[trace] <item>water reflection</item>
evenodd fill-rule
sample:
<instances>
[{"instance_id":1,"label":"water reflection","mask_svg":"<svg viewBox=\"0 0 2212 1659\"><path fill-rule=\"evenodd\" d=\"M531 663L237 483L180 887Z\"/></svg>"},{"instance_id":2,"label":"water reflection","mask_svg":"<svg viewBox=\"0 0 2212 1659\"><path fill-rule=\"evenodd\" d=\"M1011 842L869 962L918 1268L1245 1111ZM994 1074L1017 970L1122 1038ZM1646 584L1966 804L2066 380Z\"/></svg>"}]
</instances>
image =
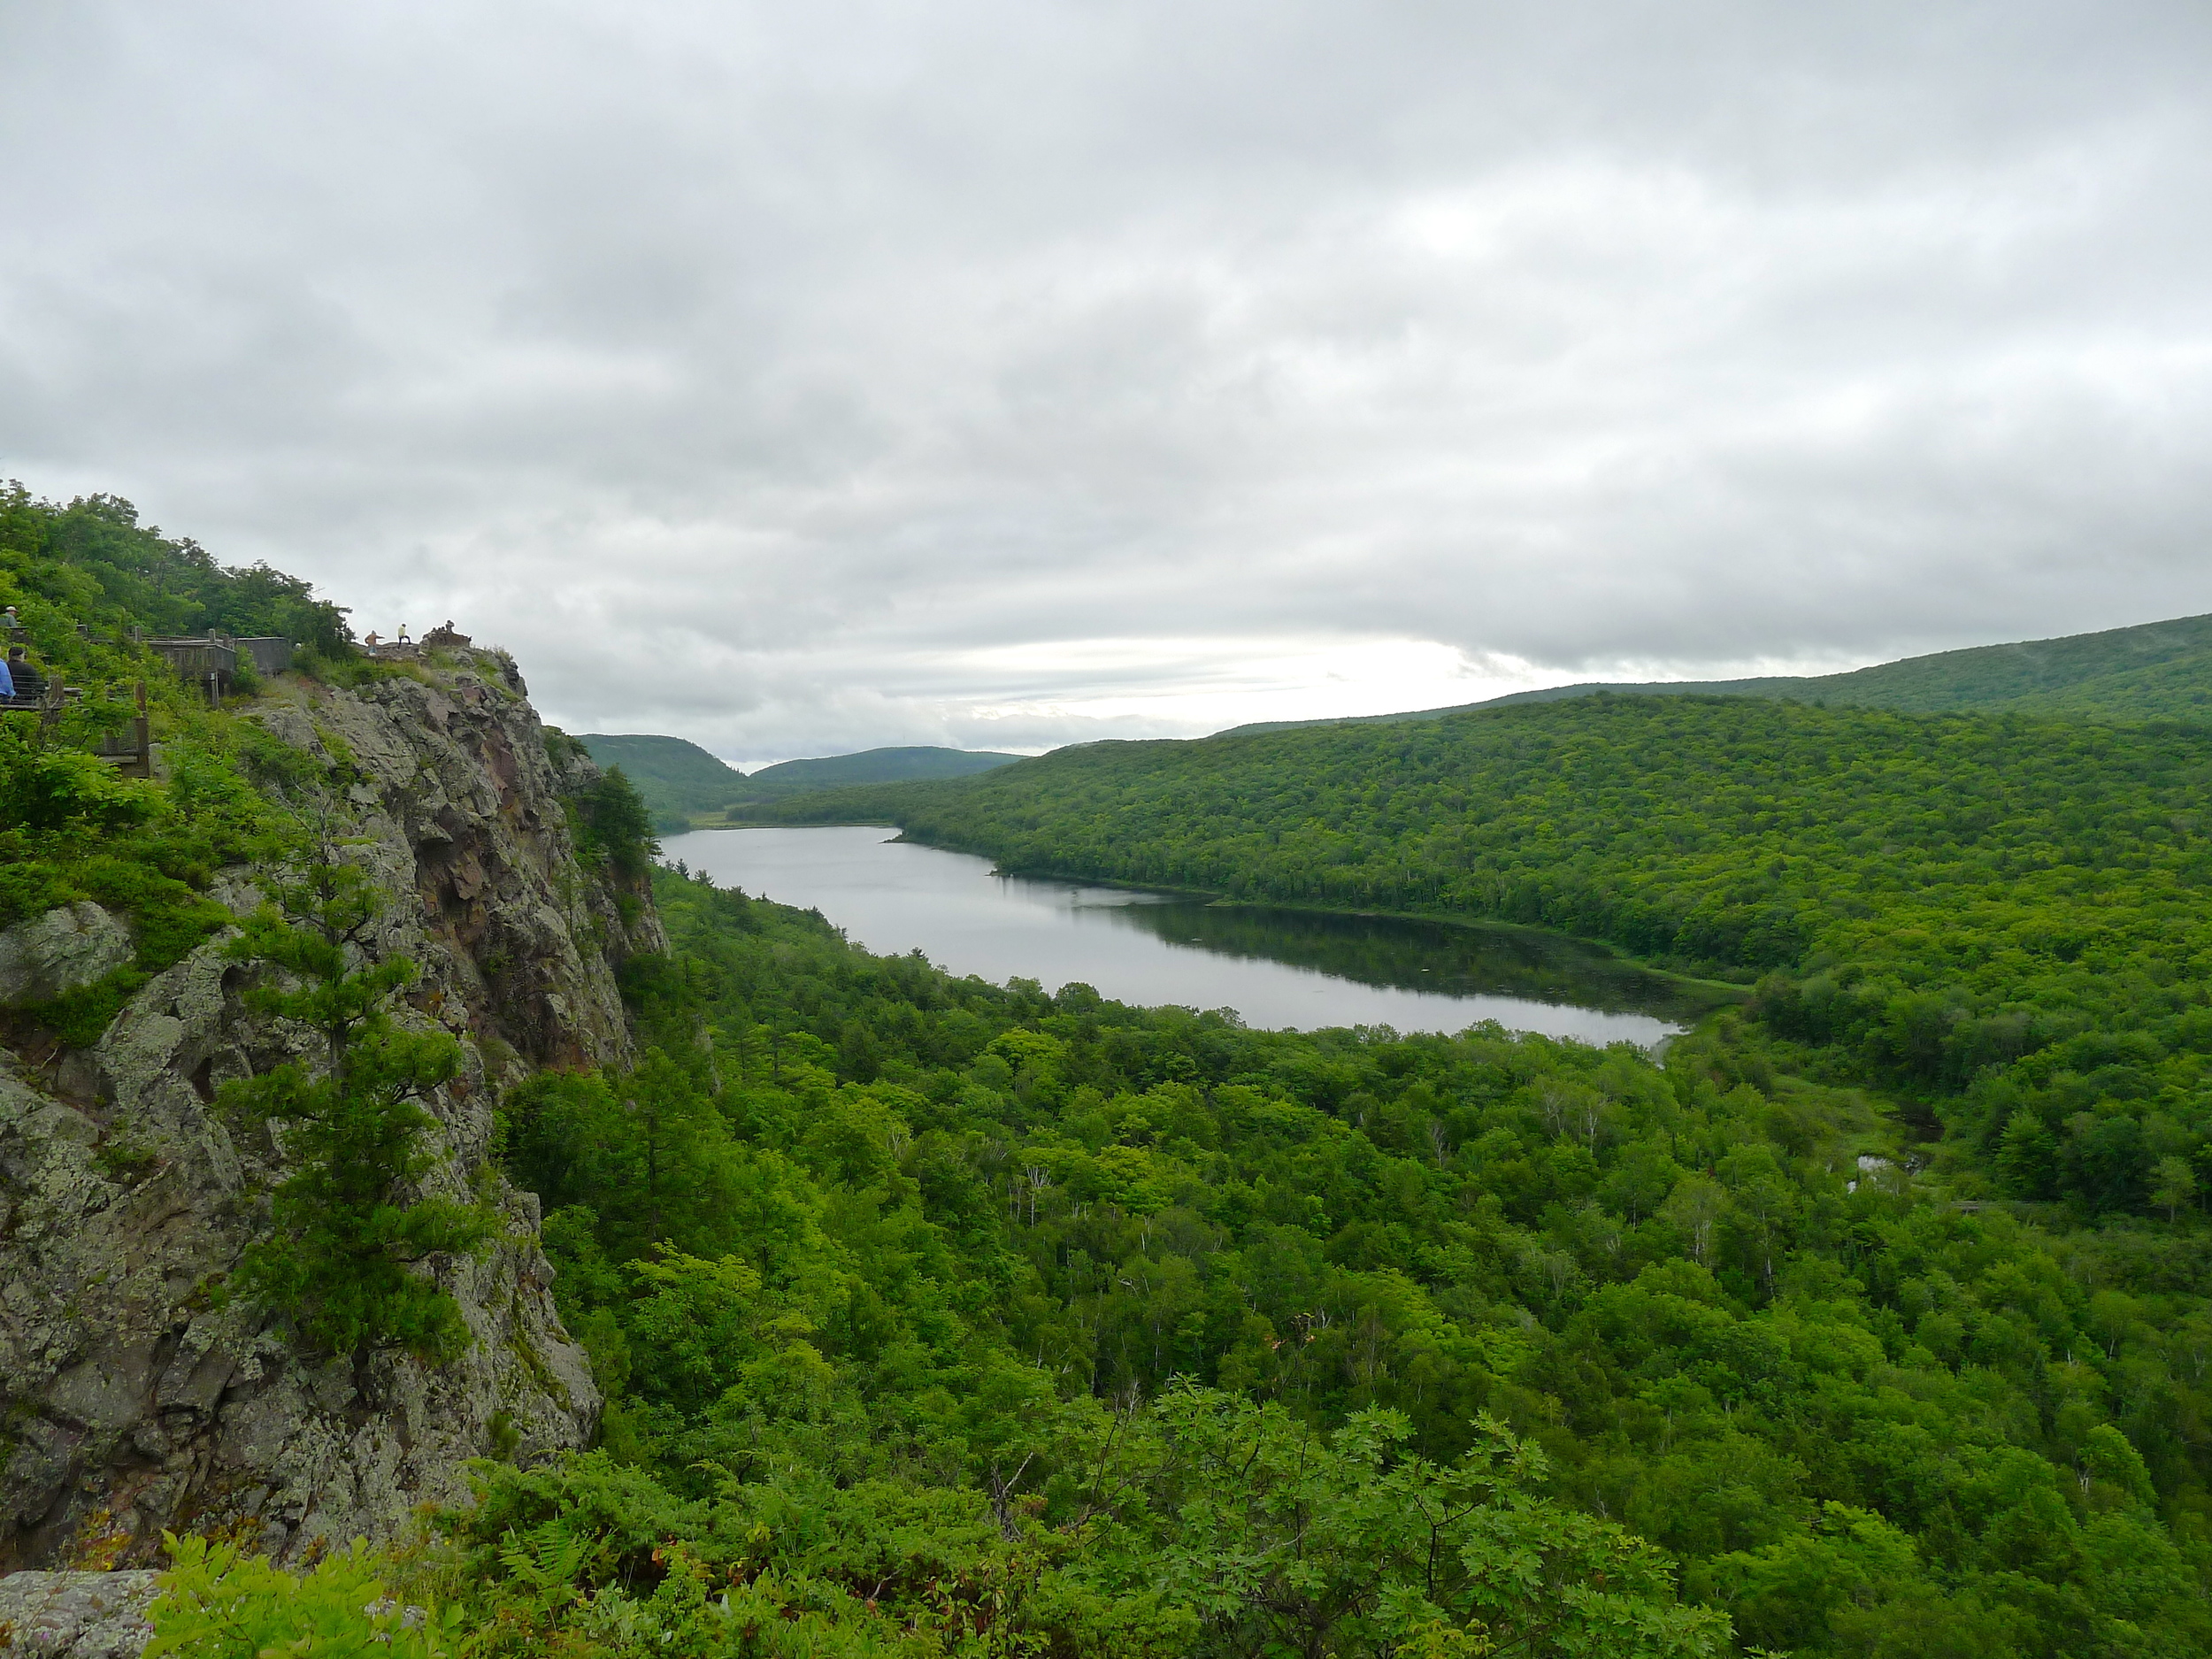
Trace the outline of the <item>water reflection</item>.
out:
<instances>
[{"instance_id":1,"label":"water reflection","mask_svg":"<svg viewBox=\"0 0 2212 1659\"><path fill-rule=\"evenodd\" d=\"M1017 975L1054 988L1078 980L1125 1003L1234 1010L1253 1027L1301 1029L1385 1023L1401 1031L1457 1031L1479 1020L1594 1042L1654 1044L1703 1011L1678 983L1620 963L1575 941L1527 931L1200 902L1172 895L995 874L988 860L899 841L883 827L707 830L667 838L664 855L752 894L818 910L866 949L891 955L918 949L947 970L1001 984Z\"/></svg>"},{"instance_id":2,"label":"water reflection","mask_svg":"<svg viewBox=\"0 0 2212 1659\"><path fill-rule=\"evenodd\" d=\"M1115 908L1115 920L1164 940L1231 956L1286 963L1368 985L1460 996L1509 997L1548 1004L1650 1014L1671 1021L1693 1021L1714 1004L1693 987L1609 956L1581 941L1531 929L1310 911L1270 906L1171 901Z\"/></svg>"}]
</instances>

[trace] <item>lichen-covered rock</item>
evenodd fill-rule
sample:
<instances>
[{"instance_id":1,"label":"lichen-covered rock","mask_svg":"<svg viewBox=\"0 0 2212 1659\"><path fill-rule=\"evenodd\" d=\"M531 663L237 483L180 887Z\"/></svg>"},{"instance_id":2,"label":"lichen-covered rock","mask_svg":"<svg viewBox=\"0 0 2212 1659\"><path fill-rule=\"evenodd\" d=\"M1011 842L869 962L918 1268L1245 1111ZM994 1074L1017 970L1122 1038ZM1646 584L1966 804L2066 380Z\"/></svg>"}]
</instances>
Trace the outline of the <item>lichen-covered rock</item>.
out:
<instances>
[{"instance_id":1,"label":"lichen-covered rock","mask_svg":"<svg viewBox=\"0 0 2212 1659\"><path fill-rule=\"evenodd\" d=\"M588 1063L626 1054L629 1039L609 963L666 946L649 902L580 868L564 799L599 775L578 745L557 765L510 661L492 652L445 653L455 666L433 684L405 677L377 682L359 693L331 692L266 707L258 718L272 733L321 757L347 759L374 780L355 792L376 874L419 909L388 918L387 948L406 949L426 971L413 1000L431 1013L459 1000L472 1033L495 1037L534 1064Z\"/></svg>"},{"instance_id":2,"label":"lichen-covered rock","mask_svg":"<svg viewBox=\"0 0 2212 1659\"><path fill-rule=\"evenodd\" d=\"M0 933L0 1006L14 1007L49 1001L88 985L131 961L135 947L127 926L96 903L86 901L55 908Z\"/></svg>"},{"instance_id":3,"label":"lichen-covered rock","mask_svg":"<svg viewBox=\"0 0 2212 1659\"><path fill-rule=\"evenodd\" d=\"M560 770L505 658L457 651L430 682L393 679L355 694L288 680L258 710L267 729L291 744L356 767L345 848L393 895L370 953L405 953L421 971L399 1015L419 1028L443 1027L463 1043L464 1071L426 1102L441 1127L428 1195L491 1195L508 1225L488 1254L426 1265L457 1302L476 1340L459 1360L441 1367L392 1351L356 1363L301 1356L259 1311L223 1299L220 1283L263 1225L266 1192L283 1174L266 1130L228 1120L212 1104L225 1080L265 1071L298 1050L301 1034L247 1011L238 995L245 972L213 939L143 987L88 1051L0 1056L0 1567L154 1561L163 1527L219 1528L288 1557L325 1540L391 1536L421 1503L463 1498L467 1459L500 1455L527 1458L588 1442L600 1406L585 1359L556 1316L534 1196L513 1191L488 1163L498 1092L542 1064L618 1064L630 1053L614 970L626 953L664 948L649 902L579 864L562 795L596 776L565 751ZM250 870L219 881L212 895L242 916L260 901Z\"/></svg>"},{"instance_id":4,"label":"lichen-covered rock","mask_svg":"<svg viewBox=\"0 0 2212 1659\"><path fill-rule=\"evenodd\" d=\"M135 1659L153 1634L145 1612L157 1594L157 1572L142 1570L114 1571L20 1571L0 1578L0 1651L12 1659Z\"/></svg>"}]
</instances>

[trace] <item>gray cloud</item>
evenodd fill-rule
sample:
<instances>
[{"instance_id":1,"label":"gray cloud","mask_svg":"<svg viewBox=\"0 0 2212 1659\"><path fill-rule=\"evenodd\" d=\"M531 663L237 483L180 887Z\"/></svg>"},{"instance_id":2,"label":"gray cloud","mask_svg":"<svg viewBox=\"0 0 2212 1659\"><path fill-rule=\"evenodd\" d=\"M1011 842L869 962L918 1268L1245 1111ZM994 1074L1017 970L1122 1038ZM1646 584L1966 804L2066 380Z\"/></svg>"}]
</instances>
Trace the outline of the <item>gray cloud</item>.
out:
<instances>
[{"instance_id":1,"label":"gray cloud","mask_svg":"<svg viewBox=\"0 0 2212 1659\"><path fill-rule=\"evenodd\" d=\"M0 469L49 494L113 488L235 561L263 557L314 577L374 626L455 619L519 651L542 704L577 729L674 731L753 760L909 740L1018 747L1464 698L1551 679L1837 664L2207 610L2212 421L2210 15L2200 6L1608 4L1074 4L167 6L17 4L0 17Z\"/></svg>"}]
</instances>

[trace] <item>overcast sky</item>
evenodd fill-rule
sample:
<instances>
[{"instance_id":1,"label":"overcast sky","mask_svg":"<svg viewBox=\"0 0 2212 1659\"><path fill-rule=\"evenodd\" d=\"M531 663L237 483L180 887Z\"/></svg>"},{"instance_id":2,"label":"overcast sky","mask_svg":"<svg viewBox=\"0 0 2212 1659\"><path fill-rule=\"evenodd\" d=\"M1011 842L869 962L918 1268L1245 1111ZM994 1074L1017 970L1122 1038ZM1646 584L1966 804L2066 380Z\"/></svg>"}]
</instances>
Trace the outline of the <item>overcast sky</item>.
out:
<instances>
[{"instance_id":1,"label":"overcast sky","mask_svg":"<svg viewBox=\"0 0 2212 1659\"><path fill-rule=\"evenodd\" d=\"M1089 737L1189 734L1245 720L1437 705L1563 680L1826 668L2212 610L2212 5L2188 4L1352 4L1010 0L354 4L4 0L0 12L0 471L52 497L107 489L234 564L264 558L317 580L365 630L443 621L516 650L547 717L578 731L676 733L744 763L902 741L1032 749Z\"/></svg>"}]
</instances>

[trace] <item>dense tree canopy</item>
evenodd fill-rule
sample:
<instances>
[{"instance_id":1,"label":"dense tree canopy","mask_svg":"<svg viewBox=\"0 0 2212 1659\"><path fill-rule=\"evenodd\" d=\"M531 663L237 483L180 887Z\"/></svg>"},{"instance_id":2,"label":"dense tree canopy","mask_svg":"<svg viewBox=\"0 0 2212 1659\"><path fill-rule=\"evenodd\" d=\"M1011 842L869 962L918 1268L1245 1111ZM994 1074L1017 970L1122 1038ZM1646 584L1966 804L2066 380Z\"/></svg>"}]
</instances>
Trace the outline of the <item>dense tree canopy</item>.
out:
<instances>
[{"instance_id":1,"label":"dense tree canopy","mask_svg":"<svg viewBox=\"0 0 2212 1659\"><path fill-rule=\"evenodd\" d=\"M508 1102L510 1171L543 1197L564 1307L611 1392L603 1464L498 1480L470 1537L591 1512L583 1549L611 1552L625 1525L676 1539L781 1609L847 1632L927 1620L921 1586L961 1584L962 1617L1056 1651L1413 1653L1525 1632L1500 1652L1579 1651L1525 1598L1486 1603L1478 1563L1525 1548L1576 1596L1621 1595L1610 1652L1703 1652L1694 1609L1727 1614L1740 1642L1807 1653L2042 1655L2203 1650L2212 1322L2202 1227L2130 1218L2070 1232L1956 1196L1869 1094L1791 1073L1796 1051L1731 1013L1650 1058L1479 1027L1457 1038L1248 1032L1224 1016L1119 1007L1081 987L994 987L852 949L818 919L669 872L657 884L675 954L632 965L631 989L653 1050L634 1075L544 1077ZM1387 1515L1404 1519L1409 1480L1455 1525L1453 1578L1402 1598ZM1271 1458L1315 1485L1297 1585L1256 1577L1274 1488L1245 1489ZM1234 1454L1245 1486L1173 1472ZM1456 1469L1504 1482L1463 1512Z\"/></svg>"},{"instance_id":2,"label":"dense tree canopy","mask_svg":"<svg viewBox=\"0 0 2212 1659\"><path fill-rule=\"evenodd\" d=\"M214 629L240 637L284 635L326 654L342 654L352 643L343 609L315 597L311 583L262 565L227 568L190 539L165 537L157 527L142 526L133 503L111 495L82 497L64 507L36 500L19 484L0 485L0 580L12 579L4 603L21 603L19 595L65 606L79 619L102 630L139 627L150 634L182 635Z\"/></svg>"},{"instance_id":3,"label":"dense tree canopy","mask_svg":"<svg viewBox=\"0 0 2212 1659\"><path fill-rule=\"evenodd\" d=\"M2013 717L1909 715L1731 699L1607 697L1504 709L1415 726L1336 726L1186 743L1094 744L957 783L838 792L786 809L792 817L887 817L929 841L991 854L1008 867L1198 887L1243 897L1536 922L1690 971L1765 978L1758 1003L1771 1033L1814 1049L1802 1062L1834 1079L1901 1088L1953 1131L1947 1149L1986 1179L1985 1195L2066 1200L2088 1212L2162 1210L2184 1185L2211 1178L2212 948L2212 751L2196 728L2091 726Z\"/></svg>"}]
</instances>

